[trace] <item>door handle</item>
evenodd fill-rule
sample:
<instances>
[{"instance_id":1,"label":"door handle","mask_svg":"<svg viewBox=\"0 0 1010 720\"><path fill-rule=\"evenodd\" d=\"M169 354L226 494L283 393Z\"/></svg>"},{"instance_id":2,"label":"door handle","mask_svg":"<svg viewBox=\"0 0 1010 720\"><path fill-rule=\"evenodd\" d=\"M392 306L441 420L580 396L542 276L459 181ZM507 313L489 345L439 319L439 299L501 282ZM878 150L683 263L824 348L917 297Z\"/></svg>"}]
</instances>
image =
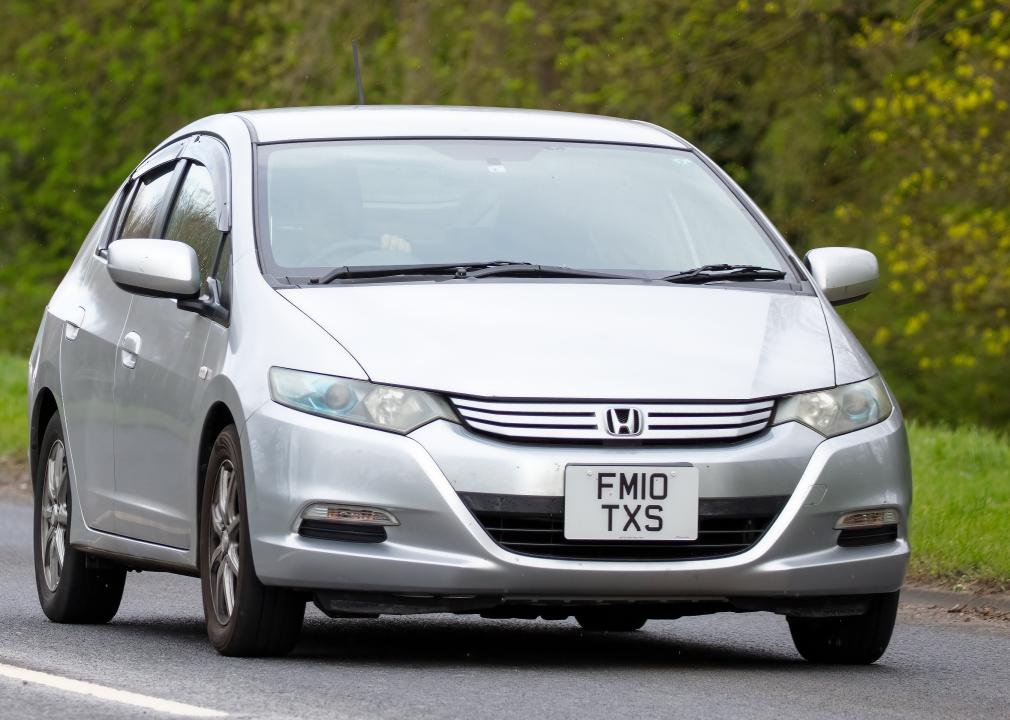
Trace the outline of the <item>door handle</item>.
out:
<instances>
[{"instance_id":1,"label":"door handle","mask_svg":"<svg viewBox=\"0 0 1010 720\"><path fill-rule=\"evenodd\" d=\"M141 337L135 332L131 331L124 336L120 344L120 357L122 365L127 368L133 370L136 366L139 353L141 349Z\"/></svg>"},{"instance_id":2,"label":"door handle","mask_svg":"<svg viewBox=\"0 0 1010 720\"><path fill-rule=\"evenodd\" d=\"M77 337L80 329L83 324L86 312L84 308L79 306L71 310L65 322L65 338L69 341L74 341Z\"/></svg>"}]
</instances>

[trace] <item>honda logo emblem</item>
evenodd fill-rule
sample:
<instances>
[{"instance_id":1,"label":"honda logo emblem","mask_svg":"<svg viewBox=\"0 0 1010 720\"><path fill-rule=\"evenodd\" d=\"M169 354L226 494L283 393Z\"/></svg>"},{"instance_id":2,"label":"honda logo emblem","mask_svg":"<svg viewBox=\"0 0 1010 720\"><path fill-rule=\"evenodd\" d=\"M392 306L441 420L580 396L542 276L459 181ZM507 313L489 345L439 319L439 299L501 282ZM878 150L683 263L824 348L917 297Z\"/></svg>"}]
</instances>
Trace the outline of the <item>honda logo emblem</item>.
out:
<instances>
[{"instance_id":1,"label":"honda logo emblem","mask_svg":"<svg viewBox=\"0 0 1010 720\"><path fill-rule=\"evenodd\" d=\"M643 419L641 411L635 408L609 408L606 412L606 431L613 436L631 437L640 435L643 430Z\"/></svg>"}]
</instances>

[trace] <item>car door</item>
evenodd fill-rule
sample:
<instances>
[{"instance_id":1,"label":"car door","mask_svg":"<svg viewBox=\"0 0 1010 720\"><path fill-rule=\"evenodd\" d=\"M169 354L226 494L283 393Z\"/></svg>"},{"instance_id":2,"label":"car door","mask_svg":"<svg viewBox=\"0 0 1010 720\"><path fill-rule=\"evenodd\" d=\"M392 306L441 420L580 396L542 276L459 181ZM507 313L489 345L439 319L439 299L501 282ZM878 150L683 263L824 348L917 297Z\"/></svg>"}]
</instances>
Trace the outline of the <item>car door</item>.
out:
<instances>
[{"instance_id":1,"label":"car door","mask_svg":"<svg viewBox=\"0 0 1010 720\"><path fill-rule=\"evenodd\" d=\"M202 359L213 319L179 308L173 299L135 295L125 325L115 377L116 409L115 433L116 521L118 534L172 547L186 548L190 546L196 482L197 446L201 423ZM154 236L188 243L196 252L202 277L211 277L225 233L218 227L221 215L215 179L206 165L184 158L175 169L175 188ZM207 279L203 285L204 296L211 292Z\"/></svg>"},{"instance_id":2,"label":"car door","mask_svg":"<svg viewBox=\"0 0 1010 720\"><path fill-rule=\"evenodd\" d=\"M70 461L74 471L78 501L87 524L94 529L114 532L114 414L113 388L116 347L125 324L132 297L113 283L106 270L104 259L96 252L111 232L117 210L129 197L132 187L124 183L91 231L100 237L91 236L85 243L89 253L78 283L58 293L50 304L49 311L63 320L60 356L61 395Z\"/></svg>"}]
</instances>

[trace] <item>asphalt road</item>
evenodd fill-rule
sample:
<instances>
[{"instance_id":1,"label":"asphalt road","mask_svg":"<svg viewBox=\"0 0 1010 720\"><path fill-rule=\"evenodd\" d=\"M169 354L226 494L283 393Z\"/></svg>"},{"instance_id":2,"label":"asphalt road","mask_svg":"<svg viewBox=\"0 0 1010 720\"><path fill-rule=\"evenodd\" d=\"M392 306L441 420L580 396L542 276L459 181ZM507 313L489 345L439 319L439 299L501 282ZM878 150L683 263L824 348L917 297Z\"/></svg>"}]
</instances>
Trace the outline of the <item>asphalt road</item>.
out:
<instances>
[{"instance_id":1,"label":"asphalt road","mask_svg":"<svg viewBox=\"0 0 1010 720\"><path fill-rule=\"evenodd\" d=\"M368 620L329 620L311 608L301 640L293 656L274 660L241 660L218 657L205 639L197 580L153 573L129 574L120 615L107 627L61 626L49 623L39 609L34 586L31 552L31 507L25 500L0 500L0 718L69 717L87 718L168 717L159 711L86 696L11 676L11 668L40 671L59 685L67 678L227 713L231 717L282 718L579 718L851 718L1010 718L1010 623L961 620L942 612L904 608L890 650L876 666L856 668L822 668L803 663L792 647L784 619L768 614L729 615L650 622L643 631L625 635L584 634L573 622L494 621L444 615Z\"/></svg>"}]
</instances>

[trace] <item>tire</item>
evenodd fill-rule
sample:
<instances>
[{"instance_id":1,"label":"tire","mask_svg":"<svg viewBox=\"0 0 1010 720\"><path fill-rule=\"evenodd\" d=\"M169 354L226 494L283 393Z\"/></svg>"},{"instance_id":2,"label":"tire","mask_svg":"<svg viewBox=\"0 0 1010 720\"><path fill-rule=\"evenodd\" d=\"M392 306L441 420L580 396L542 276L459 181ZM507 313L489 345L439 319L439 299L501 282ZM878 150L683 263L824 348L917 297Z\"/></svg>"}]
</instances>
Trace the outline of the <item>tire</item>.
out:
<instances>
[{"instance_id":1,"label":"tire","mask_svg":"<svg viewBox=\"0 0 1010 720\"><path fill-rule=\"evenodd\" d=\"M872 664L882 656L888 647L895 622L898 604L899 592L873 596L865 615L835 618L807 618L789 617L788 622L793 641L798 652L809 662L821 664Z\"/></svg>"},{"instance_id":2,"label":"tire","mask_svg":"<svg viewBox=\"0 0 1010 720\"><path fill-rule=\"evenodd\" d=\"M203 600L208 636L212 644L222 655L248 657L285 655L295 647L302 626L306 603L303 596L291 590L263 585L258 579L253 565L241 453L237 430L230 424L217 437L209 459L201 504L199 559Z\"/></svg>"},{"instance_id":3,"label":"tire","mask_svg":"<svg viewBox=\"0 0 1010 720\"><path fill-rule=\"evenodd\" d=\"M72 495L66 456L66 447L59 415L55 413L44 430L34 477L34 561L37 592L42 610L51 621L58 623L101 624L109 622L117 613L124 590L126 570L118 568L88 569L86 554L69 547L70 523L72 519Z\"/></svg>"},{"instance_id":4,"label":"tire","mask_svg":"<svg viewBox=\"0 0 1010 720\"><path fill-rule=\"evenodd\" d=\"M576 620L583 630L593 632L631 632L641 629L646 623L648 619L644 614L631 610L606 609L589 611L575 615Z\"/></svg>"}]
</instances>

